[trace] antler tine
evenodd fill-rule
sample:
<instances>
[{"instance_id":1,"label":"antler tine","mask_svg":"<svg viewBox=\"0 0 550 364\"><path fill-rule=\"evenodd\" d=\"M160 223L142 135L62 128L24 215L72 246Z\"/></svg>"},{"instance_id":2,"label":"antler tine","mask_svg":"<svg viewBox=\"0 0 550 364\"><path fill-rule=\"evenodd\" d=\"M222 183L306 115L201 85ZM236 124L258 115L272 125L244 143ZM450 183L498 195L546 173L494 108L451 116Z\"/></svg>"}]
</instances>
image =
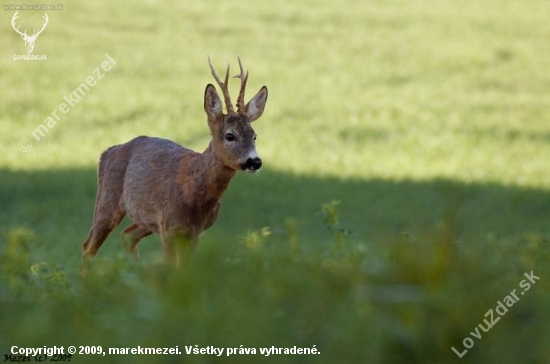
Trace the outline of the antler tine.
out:
<instances>
[{"instance_id":1,"label":"antler tine","mask_svg":"<svg viewBox=\"0 0 550 364\"><path fill-rule=\"evenodd\" d=\"M228 88L229 68L229 63L226 71L225 80L226 81L222 82L215 71L211 61L210 56L208 56L209 65L213 76L216 81L221 89L223 93L227 111L229 113L234 113L234 110L231 101Z\"/></svg>"},{"instance_id":2,"label":"antler tine","mask_svg":"<svg viewBox=\"0 0 550 364\"><path fill-rule=\"evenodd\" d=\"M19 18L18 11L15 11L17 12L13 15L11 23L13 28L18 34L22 35L26 35L26 29L24 33L23 34L20 30L19 32L19 25L16 29L16 25L15 23L18 18Z\"/></svg>"},{"instance_id":3,"label":"antler tine","mask_svg":"<svg viewBox=\"0 0 550 364\"><path fill-rule=\"evenodd\" d=\"M44 16L45 22L42 23L42 29L37 32L36 36L38 36L45 28L48 23L49 19L49 18L45 12ZM34 34L33 35L34 37Z\"/></svg>"},{"instance_id":4,"label":"antler tine","mask_svg":"<svg viewBox=\"0 0 550 364\"><path fill-rule=\"evenodd\" d=\"M19 18L18 11L16 11L12 17L12 19L11 23L15 30L15 23L18 18Z\"/></svg>"},{"instance_id":5,"label":"antler tine","mask_svg":"<svg viewBox=\"0 0 550 364\"><path fill-rule=\"evenodd\" d=\"M245 90L248 77L248 70L245 75L244 71L240 57L238 57L238 61L240 69L240 74L236 76L233 77L236 78L240 78L241 82L241 86L236 105L237 107L237 111L240 112L244 112L245 103L244 100Z\"/></svg>"}]
</instances>

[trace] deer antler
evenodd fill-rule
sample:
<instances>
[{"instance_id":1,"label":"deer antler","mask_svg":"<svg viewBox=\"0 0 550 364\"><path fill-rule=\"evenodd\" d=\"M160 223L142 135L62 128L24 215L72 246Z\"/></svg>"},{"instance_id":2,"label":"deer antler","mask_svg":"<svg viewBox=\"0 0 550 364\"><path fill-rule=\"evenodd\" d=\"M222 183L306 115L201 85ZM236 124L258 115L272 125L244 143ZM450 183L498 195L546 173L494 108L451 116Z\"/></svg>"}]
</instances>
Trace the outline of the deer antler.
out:
<instances>
[{"instance_id":1,"label":"deer antler","mask_svg":"<svg viewBox=\"0 0 550 364\"><path fill-rule=\"evenodd\" d=\"M210 56L208 56L209 65L213 76L221 89L223 93L226 106L226 107L228 114L235 113L232 105L230 97L228 88L229 68L229 63L227 68L224 82L222 82L216 73L211 61Z\"/></svg>"},{"instance_id":2,"label":"deer antler","mask_svg":"<svg viewBox=\"0 0 550 364\"><path fill-rule=\"evenodd\" d=\"M245 75L244 71L240 57L238 57L238 59L240 70L240 74L236 76L233 77L236 78L240 78L241 82L241 86L239 94L236 105L237 107L237 111L240 112L244 112L245 103L244 100L245 90L248 77L248 70Z\"/></svg>"},{"instance_id":3,"label":"deer antler","mask_svg":"<svg viewBox=\"0 0 550 364\"><path fill-rule=\"evenodd\" d=\"M46 15L48 14L44 14L45 22L41 23L43 24L41 31L40 29L36 34L36 30L33 31L33 33L32 37L38 37L38 36L45 28L48 23L49 19L50 18Z\"/></svg>"},{"instance_id":4,"label":"deer antler","mask_svg":"<svg viewBox=\"0 0 550 364\"><path fill-rule=\"evenodd\" d=\"M19 18L18 13L18 11L15 11L17 12L13 15L11 23L12 26L15 31L22 36L27 36L26 31L26 29L24 33L23 34L20 30L19 32L19 27L16 28L16 24L15 23L18 18Z\"/></svg>"}]
</instances>

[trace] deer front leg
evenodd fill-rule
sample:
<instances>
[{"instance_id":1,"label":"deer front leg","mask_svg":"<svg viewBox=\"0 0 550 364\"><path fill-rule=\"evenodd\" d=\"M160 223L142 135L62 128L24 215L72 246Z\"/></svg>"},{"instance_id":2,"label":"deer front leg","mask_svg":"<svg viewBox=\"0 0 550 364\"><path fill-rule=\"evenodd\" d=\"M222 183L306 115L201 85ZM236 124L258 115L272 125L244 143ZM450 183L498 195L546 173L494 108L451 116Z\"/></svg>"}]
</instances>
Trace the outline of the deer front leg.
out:
<instances>
[{"instance_id":1,"label":"deer front leg","mask_svg":"<svg viewBox=\"0 0 550 364\"><path fill-rule=\"evenodd\" d=\"M174 265L175 267L179 267L181 261L186 261L195 248L197 244L198 239L182 232L176 231L163 231L161 235L163 246L163 252L166 263L167 262Z\"/></svg>"}]
</instances>

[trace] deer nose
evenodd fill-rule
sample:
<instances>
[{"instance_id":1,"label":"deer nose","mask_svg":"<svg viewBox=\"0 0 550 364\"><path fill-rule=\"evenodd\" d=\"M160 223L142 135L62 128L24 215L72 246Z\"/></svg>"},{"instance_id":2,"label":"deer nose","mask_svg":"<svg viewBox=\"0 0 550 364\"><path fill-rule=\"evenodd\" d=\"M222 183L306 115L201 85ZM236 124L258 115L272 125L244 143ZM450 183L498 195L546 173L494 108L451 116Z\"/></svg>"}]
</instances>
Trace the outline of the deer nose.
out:
<instances>
[{"instance_id":1,"label":"deer nose","mask_svg":"<svg viewBox=\"0 0 550 364\"><path fill-rule=\"evenodd\" d=\"M246 161L245 165L245 169L255 170L259 170L260 169L262 165L262 161L260 158L256 157L257 158L248 158Z\"/></svg>"}]
</instances>

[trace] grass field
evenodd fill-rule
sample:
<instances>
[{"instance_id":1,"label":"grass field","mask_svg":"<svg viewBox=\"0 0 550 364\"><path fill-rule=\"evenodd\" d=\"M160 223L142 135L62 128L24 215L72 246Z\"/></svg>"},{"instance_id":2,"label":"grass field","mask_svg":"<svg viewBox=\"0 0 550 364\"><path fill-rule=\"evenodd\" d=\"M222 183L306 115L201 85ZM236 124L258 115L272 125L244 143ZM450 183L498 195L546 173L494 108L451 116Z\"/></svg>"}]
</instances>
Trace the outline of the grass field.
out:
<instances>
[{"instance_id":1,"label":"grass field","mask_svg":"<svg viewBox=\"0 0 550 364\"><path fill-rule=\"evenodd\" d=\"M422 1L265 1L217 2L209 0L192 2L71 1L58 11L48 11L49 23L36 42L34 54L47 54L47 61L15 61L13 54L25 54L24 43L9 25L15 9L0 12L0 225L0 355L9 353L11 347L74 346L131 347L178 347L183 355L73 356L73 362L169 362L410 363L546 363L550 355L550 309L550 72L550 6L544 1L491 0L480 2ZM265 114L254 126L258 135L257 148L265 166L259 175L237 174L224 197L218 221L202 238L198 248L179 271L162 264L160 237L149 236L140 243L141 261L135 262L123 252L119 231L131 223L127 218L102 247L87 278L80 277L81 245L91 225L96 189L96 166L101 151L142 134L167 138L202 152L210 138L202 105L205 85L213 82L207 63L208 54L220 71L230 62L234 73L239 54L250 73L247 98L266 84L270 91ZM32 135L80 84L107 60L106 53L117 63L88 92L38 140ZM514 290L531 270L541 278L479 339L469 334ZM222 356L185 354L185 346L256 349L258 354ZM259 347L314 347L319 355L260 355ZM21 28L35 29L42 21L43 11L19 11ZM32 149L23 153L17 146L22 137L32 141ZM470 340L475 344L460 360L450 347L462 352Z\"/></svg>"}]
</instances>

